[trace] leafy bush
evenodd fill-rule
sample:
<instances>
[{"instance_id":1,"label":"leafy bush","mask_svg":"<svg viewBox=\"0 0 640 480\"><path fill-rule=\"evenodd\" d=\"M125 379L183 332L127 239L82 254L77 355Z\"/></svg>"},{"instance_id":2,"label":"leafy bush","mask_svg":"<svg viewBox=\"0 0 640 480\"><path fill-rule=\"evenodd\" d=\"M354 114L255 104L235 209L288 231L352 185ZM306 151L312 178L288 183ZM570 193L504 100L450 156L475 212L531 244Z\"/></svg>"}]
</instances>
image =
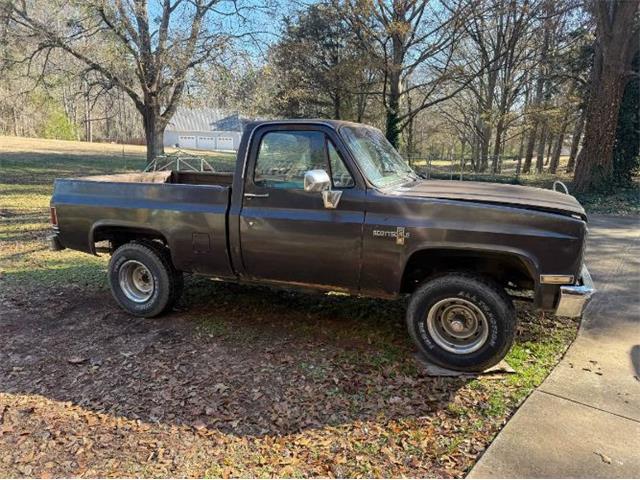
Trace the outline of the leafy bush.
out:
<instances>
[{"instance_id":1,"label":"leafy bush","mask_svg":"<svg viewBox=\"0 0 640 480\"><path fill-rule=\"evenodd\" d=\"M78 137L76 126L71 121L65 113L65 112L58 108L54 108L49 111L42 130L41 136L49 139L72 140L76 140Z\"/></svg>"}]
</instances>

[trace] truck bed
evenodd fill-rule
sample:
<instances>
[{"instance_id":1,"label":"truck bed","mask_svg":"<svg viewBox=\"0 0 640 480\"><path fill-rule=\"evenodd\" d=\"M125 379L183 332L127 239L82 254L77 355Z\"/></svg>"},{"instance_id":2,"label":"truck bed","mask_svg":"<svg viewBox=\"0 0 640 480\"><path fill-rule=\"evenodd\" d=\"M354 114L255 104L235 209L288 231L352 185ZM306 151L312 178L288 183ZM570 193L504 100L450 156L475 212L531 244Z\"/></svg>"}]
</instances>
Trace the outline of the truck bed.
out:
<instances>
[{"instance_id":1,"label":"truck bed","mask_svg":"<svg viewBox=\"0 0 640 480\"><path fill-rule=\"evenodd\" d=\"M77 180L82 180L98 182L139 183L148 183L155 184L160 183L198 185L210 185L231 186L233 179L233 173L201 172L168 171L157 171L153 172L141 172L90 176L77 178Z\"/></svg>"},{"instance_id":2,"label":"truck bed","mask_svg":"<svg viewBox=\"0 0 640 480\"><path fill-rule=\"evenodd\" d=\"M148 233L156 238L160 237L168 244L172 252L174 264L178 269L224 276L232 273L226 239L227 219L230 203L232 174L163 171L158 172L130 173L55 180L52 202L56 207L59 220L58 233L62 246L95 254L95 243L112 238L114 230L124 236L135 231L137 235Z\"/></svg>"}]
</instances>

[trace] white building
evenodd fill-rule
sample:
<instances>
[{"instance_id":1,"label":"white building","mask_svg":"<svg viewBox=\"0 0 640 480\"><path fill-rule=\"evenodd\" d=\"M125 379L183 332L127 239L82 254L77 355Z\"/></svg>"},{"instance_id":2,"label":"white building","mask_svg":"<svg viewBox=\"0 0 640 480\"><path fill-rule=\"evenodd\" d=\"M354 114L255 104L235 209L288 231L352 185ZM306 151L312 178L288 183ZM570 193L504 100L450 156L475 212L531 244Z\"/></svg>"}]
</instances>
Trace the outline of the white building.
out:
<instances>
[{"instance_id":1,"label":"white building","mask_svg":"<svg viewBox=\"0 0 640 480\"><path fill-rule=\"evenodd\" d=\"M207 108L195 109L178 108L165 130L163 140L164 145L187 149L193 149L219 151L237 151L245 124L247 120L240 118L238 114L229 114L220 110Z\"/></svg>"}]
</instances>

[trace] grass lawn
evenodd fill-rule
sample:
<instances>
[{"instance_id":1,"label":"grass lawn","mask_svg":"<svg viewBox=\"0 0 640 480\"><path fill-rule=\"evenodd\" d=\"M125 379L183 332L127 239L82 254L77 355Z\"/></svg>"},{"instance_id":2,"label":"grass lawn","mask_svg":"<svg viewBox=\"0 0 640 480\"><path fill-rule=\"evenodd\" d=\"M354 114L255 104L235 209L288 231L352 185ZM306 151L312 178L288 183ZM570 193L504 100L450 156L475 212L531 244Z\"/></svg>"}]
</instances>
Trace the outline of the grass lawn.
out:
<instances>
[{"instance_id":1,"label":"grass lawn","mask_svg":"<svg viewBox=\"0 0 640 480\"><path fill-rule=\"evenodd\" d=\"M521 402L550 372L577 333L576 321L535 314L524 304L518 306L519 326L516 344L506 358L516 374L470 378L435 378L426 376L403 327L404 302L375 301L337 295L306 294L255 287L221 284L197 277L188 277L183 301L178 311L156 320L135 319L122 312L111 299L105 276L107 259L70 251L48 252L45 240L48 228L47 210L52 180L57 177L140 170L145 163L142 147L123 146L0 137L0 332L0 349L4 358L0 365L0 476L222 476L463 477Z\"/></svg>"}]
</instances>

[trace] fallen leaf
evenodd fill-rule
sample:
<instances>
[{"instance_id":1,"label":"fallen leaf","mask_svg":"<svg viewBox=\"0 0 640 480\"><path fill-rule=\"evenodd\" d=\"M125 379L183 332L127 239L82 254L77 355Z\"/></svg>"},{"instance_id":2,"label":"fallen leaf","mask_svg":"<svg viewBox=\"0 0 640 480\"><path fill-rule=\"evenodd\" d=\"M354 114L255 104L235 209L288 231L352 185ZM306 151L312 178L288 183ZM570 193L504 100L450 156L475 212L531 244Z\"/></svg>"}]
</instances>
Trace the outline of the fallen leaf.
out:
<instances>
[{"instance_id":1,"label":"fallen leaf","mask_svg":"<svg viewBox=\"0 0 640 480\"><path fill-rule=\"evenodd\" d=\"M201 420L198 420L194 422L192 426L197 430L203 430L207 428L206 424Z\"/></svg>"},{"instance_id":2,"label":"fallen leaf","mask_svg":"<svg viewBox=\"0 0 640 480\"><path fill-rule=\"evenodd\" d=\"M219 384L214 385L213 389L215 390L213 391L220 393L225 391L228 390L229 387L222 383L217 383Z\"/></svg>"},{"instance_id":3,"label":"fallen leaf","mask_svg":"<svg viewBox=\"0 0 640 480\"><path fill-rule=\"evenodd\" d=\"M80 364L86 362L88 359L88 357L83 357L75 355L70 357L67 360L68 363L73 364Z\"/></svg>"},{"instance_id":4,"label":"fallen leaf","mask_svg":"<svg viewBox=\"0 0 640 480\"><path fill-rule=\"evenodd\" d=\"M607 464L611 464L612 462L611 458L604 454L599 452L593 452L597 455L600 456L601 460L605 463Z\"/></svg>"}]
</instances>

